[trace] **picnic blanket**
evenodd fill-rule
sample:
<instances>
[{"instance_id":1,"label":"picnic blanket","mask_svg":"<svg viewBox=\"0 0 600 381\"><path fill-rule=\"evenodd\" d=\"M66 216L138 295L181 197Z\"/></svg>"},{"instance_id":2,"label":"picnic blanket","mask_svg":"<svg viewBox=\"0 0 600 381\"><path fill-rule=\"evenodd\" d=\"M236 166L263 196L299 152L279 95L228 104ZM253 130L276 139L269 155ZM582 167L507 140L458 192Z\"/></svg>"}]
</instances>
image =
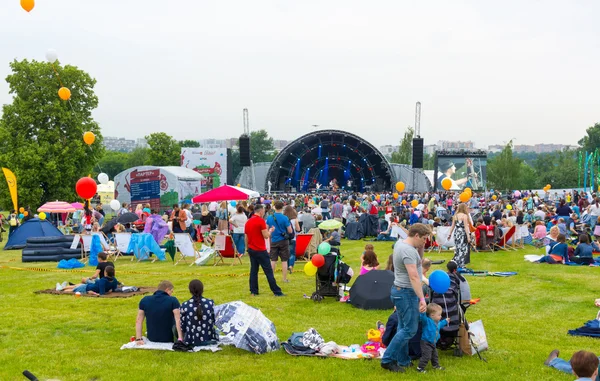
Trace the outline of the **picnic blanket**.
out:
<instances>
[{"instance_id":1,"label":"picnic blanket","mask_svg":"<svg viewBox=\"0 0 600 381\"><path fill-rule=\"evenodd\" d=\"M459 267L458 272L463 275L482 276L490 276L505 277L509 277L515 275L517 275L517 272L506 271L504 272L492 272L485 270L474 270L466 268L460 268Z\"/></svg>"},{"instance_id":2,"label":"picnic blanket","mask_svg":"<svg viewBox=\"0 0 600 381\"><path fill-rule=\"evenodd\" d=\"M134 342L130 342L121 346L120 350L129 349L155 350L173 351L173 343L168 343L150 342L147 338L143 337L144 345L138 345ZM218 346L222 345L219 343L214 345L198 346L193 348L193 352L206 351L216 352L223 350Z\"/></svg>"},{"instance_id":3,"label":"picnic blanket","mask_svg":"<svg viewBox=\"0 0 600 381\"><path fill-rule=\"evenodd\" d=\"M103 295L102 298L126 298L139 295L143 295L155 292L157 288L153 287L139 287L137 291L127 292L115 292L108 294ZM67 295L72 296L75 294L61 291L58 291L54 289L47 289L46 290L42 290L34 292L37 294ZM97 296L85 294L81 294L82 297L97 297Z\"/></svg>"},{"instance_id":4,"label":"picnic blanket","mask_svg":"<svg viewBox=\"0 0 600 381\"><path fill-rule=\"evenodd\" d=\"M600 338L600 322L598 319L594 319L587 322L581 327L574 330L569 330L568 333L569 335L578 336L583 336ZM599 315L600 317L600 312Z\"/></svg>"}]
</instances>

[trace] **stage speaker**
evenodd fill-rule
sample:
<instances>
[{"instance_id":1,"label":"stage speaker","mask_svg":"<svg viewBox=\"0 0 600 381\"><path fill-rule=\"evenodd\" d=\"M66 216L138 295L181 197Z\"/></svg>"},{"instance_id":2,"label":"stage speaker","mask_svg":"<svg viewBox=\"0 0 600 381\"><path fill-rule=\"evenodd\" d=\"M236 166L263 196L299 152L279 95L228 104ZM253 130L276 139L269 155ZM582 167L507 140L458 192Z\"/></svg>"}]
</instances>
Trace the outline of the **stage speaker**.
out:
<instances>
[{"instance_id":1,"label":"stage speaker","mask_svg":"<svg viewBox=\"0 0 600 381\"><path fill-rule=\"evenodd\" d=\"M412 168L418 168L422 169L423 167L424 146L424 142L423 138L413 138L412 164Z\"/></svg>"},{"instance_id":2,"label":"stage speaker","mask_svg":"<svg viewBox=\"0 0 600 381\"><path fill-rule=\"evenodd\" d=\"M242 135L239 139L240 161L240 166L245 167L250 166L251 164L250 149L250 137L247 135Z\"/></svg>"},{"instance_id":3,"label":"stage speaker","mask_svg":"<svg viewBox=\"0 0 600 381\"><path fill-rule=\"evenodd\" d=\"M226 170L227 168L226 183L229 185L237 185L235 184L234 184L233 171L232 150L228 148L227 151L227 159Z\"/></svg>"}]
</instances>

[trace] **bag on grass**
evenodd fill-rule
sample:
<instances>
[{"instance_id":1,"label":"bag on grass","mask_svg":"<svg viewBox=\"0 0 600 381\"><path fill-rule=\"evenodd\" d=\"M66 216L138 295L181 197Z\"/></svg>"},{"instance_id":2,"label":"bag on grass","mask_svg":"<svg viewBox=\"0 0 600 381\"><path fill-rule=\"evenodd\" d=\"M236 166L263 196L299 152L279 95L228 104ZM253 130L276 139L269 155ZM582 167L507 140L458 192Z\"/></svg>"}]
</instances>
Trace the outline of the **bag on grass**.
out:
<instances>
[{"instance_id":1,"label":"bag on grass","mask_svg":"<svg viewBox=\"0 0 600 381\"><path fill-rule=\"evenodd\" d=\"M471 344L471 350L470 354L473 355L478 352L476 351L481 352L488 349L488 343L482 320L477 321L470 324L469 332Z\"/></svg>"}]
</instances>

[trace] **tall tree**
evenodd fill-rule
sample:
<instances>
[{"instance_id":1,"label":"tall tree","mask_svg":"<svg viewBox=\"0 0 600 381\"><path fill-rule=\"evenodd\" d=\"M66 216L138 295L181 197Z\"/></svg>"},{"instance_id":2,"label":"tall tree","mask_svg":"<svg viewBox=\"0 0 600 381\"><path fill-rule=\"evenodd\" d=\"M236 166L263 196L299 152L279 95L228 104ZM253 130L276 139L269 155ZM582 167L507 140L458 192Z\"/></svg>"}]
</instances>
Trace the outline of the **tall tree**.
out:
<instances>
[{"instance_id":1,"label":"tall tree","mask_svg":"<svg viewBox=\"0 0 600 381\"><path fill-rule=\"evenodd\" d=\"M499 155L488 161L487 169L488 173L488 189L490 187L501 190L510 190L518 188L520 184L520 177L522 160L513 156L513 143L511 139L506 145Z\"/></svg>"},{"instance_id":2,"label":"tall tree","mask_svg":"<svg viewBox=\"0 0 600 381\"><path fill-rule=\"evenodd\" d=\"M583 150L584 151L592 152L596 150L600 145L600 123L595 123L594 126L589 127L586 131L587 135L578 141L578 143Z\"/></svg>"},{"instance_id":3,"label":"tall tree","mask_svg":"<svg viewBox=\"0 0 600 381\"><path fill-rule=\"evenodd\" d=\"M163 132L159 132L157 133L153 133L145 137L149 146L149 149L146 164L157 166L180 166L181 148L177 141L167 134Z\"/></svg>"},{"instance_id":4,"label":"tall tree","mask_svg":"<svg viewBox=\"0 0 600 381\"><path fill-rule=\"evenodd\" d=\"M149 159L148 160L149 149L147 148L138 147L131 151L128 156L126 163L126 169L138 166L142 166L147 164Z\"/></svg>"},{"instance_id":5,"label":"tall tree","mask_svg":"<svg viewBox=\"0 0 600 381\"><path fill-rule=\"evenodd\" d=\"M393 152L390 160L392 163L405 164L411 164L412 156L412 141L414 134L414 129L409 126L405 132L402 140L401 140L399 148L397 152Z\"/></svg>"},{"instance_id":6,"label":"tall tree","mask_svg":"<svg viewBox=\"0 0 600 381\"><path fill-rule=\"evenodd\" d=\"M105 153L99 127L92 117L92 111L98 106L98 99L94 92L96 81L87 73L74 66L55 64L60 80L71 92L71 100L63 101L58 97L57 92L61 85L50 63L24 60L20 61L15 60L9 64L12 71L6 78L9 88L9 92L14 97L12 103L3 106L3 113L0 122L0 159L2 166L11 169L17 177L19 201L19 205L30 205L34 207L51 200L76 200L75 185L78 179L91 173L94 165ZM5 181L0 181L0 203L6 207L11 204ZM89 147L84 143L82 137L85 131L92 131L96 136L95 143Z\"/></svg>"},{"instance_id":7,"label":"tall tree","mask_svg":"<svg viewBox=\"0 0 600 381\"><path fill-rule=\"evenodd\" d=\"M114 176L128 168L127 163L129 159L130 155L124 152L110 151L106 151L104 155L98 162L94 168L94 173L99 173L104 172L113 180Z\"/></svg>"},{"instance_id":8,"label":"tall tree","mask_svg":"<svg viewBox=\"0 0 600 381\"><path fill-rule=\"evenodd\" d=\"M236 178L242 170L242 168L240 164L240 154L239 150L232 150L231 158L232 162L232 172L233 170L232 177L235 183L236 179ZM237 183L233 184L237 186Z\"/></svg>"},{"instance_id":9,"label":"tall tree","mask_svg":"<svg viewBox=\"0 0 600 381\"><path fill-rule=\"evenodd\" d=\"M254 163L265 162L271 161L274 158L273 153L275 149L274 145L273 138L269 136L266 130L262 129L263 130L253 131L250 134L250 148L251 158ZM238 144L239 147L239 141Z\"/></svg>"},{"instance_id":10,"label":"tall tree","mask_svg":"<svg viewBox=\"0 0 600 381\"><path fill-rule=\"evenodd\" d=\"M194 140L189 140L189 139L187 140L183 140L178 142L178 143L180 146L181 147L192 148L196 148L200 147L200 143L198 141Z\"/></svg>"}]
</instances>

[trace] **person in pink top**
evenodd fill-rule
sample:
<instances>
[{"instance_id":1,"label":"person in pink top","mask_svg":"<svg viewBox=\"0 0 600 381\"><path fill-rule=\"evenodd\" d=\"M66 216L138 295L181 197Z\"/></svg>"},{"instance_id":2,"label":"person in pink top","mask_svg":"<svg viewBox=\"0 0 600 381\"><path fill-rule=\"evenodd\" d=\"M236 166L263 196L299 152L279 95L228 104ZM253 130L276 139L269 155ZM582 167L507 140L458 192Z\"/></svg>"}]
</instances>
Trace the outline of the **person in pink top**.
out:
<instances>
[{"instance_id":1,"label":"person in pink top","mask_svg":"<svg viewBox=\"0 0 600 381\"><path fill-rule=\"evenodd\" d=\"M534 233L533 234L533 238L538 240L542 240L547 234L546 228L543 222L541 221L537 221L535 227Z\"/></svg>"},{"instance_id":2,"label":"person in pink top","mask_svg":"<svg viewBox=\"0 0 600 381\"><path fill-rule=\"evenodd\" d=\"M379 266L379 263L377 259L377 256L374 251L370 250L366 250L362 257L362 263L360 273L359 275L363 275L374 269L377 270Z\"/></svg>"}]
</instances>

